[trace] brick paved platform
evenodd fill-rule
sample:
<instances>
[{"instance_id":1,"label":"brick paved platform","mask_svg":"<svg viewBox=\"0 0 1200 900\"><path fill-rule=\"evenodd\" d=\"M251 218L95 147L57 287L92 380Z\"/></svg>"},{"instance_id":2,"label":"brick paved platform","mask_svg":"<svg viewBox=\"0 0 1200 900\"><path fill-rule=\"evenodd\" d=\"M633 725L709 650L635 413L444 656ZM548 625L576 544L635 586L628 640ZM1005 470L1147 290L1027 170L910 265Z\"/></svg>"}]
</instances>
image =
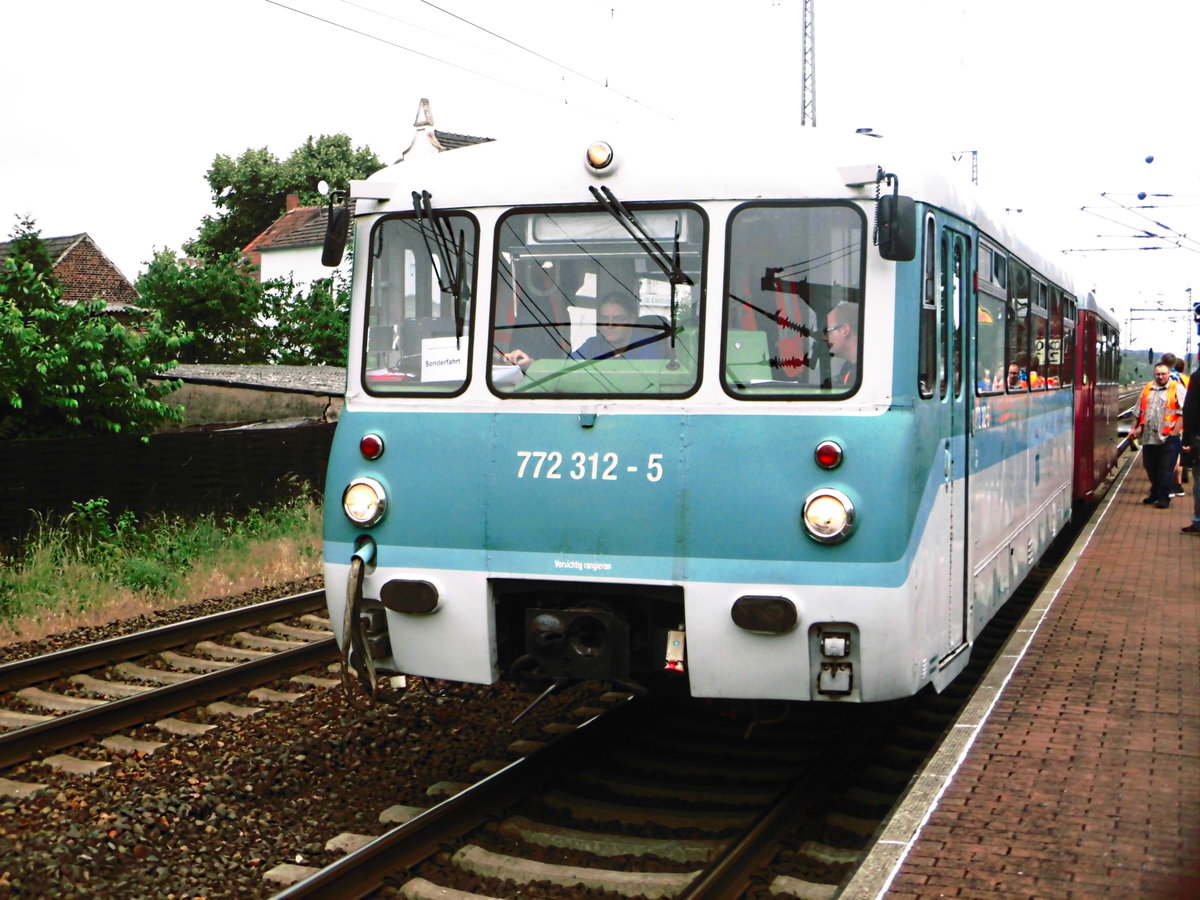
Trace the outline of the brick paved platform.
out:
<instances>
[{"instance_id":1,"label":"brick paved platform","mask_svg":"<svg viewBox=\"0 0 1200 900\"><path fill-rule=\"evenodd\" d=\"M1037 600L936 759L919 774L905 804L887 824L862 872L842 891L840 897L935 898L1200 898L1200 538L1179 533L1190 520L1192 497L1176 498L1168 511L1141 504L1146 486L1140 459L1127 457L1121 479L1089 527L1090 537L1069 572L1061 572Z\"/></svg>"}]
</instances>

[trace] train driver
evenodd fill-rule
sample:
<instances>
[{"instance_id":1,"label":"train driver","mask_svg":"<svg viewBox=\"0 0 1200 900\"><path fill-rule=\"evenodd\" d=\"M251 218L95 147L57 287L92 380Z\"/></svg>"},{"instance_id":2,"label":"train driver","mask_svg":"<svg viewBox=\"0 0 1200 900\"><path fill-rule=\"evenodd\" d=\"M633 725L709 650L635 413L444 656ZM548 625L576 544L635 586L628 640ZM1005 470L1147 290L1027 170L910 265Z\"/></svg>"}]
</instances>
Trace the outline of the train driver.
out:
<instances>
[{"instance_id":1,"label":"train driver","mask_svg":"<svg viewBox=\"0 0 1200 900\"><path fill-rule=\"evenodd\" d=\"M660 330L652 326L634 326L638 324L638 299L626 293L613 292L605 296L597 308L597 334L589 338L577 349L566 354L568 359L595 360L616 358L639 359L659 359L664 357L666 327ZM505 354L508 360L525 370L535 360L519 348Z\"/></svg>"},{"instance_id":2,"label":"train driver","mask_svg":"<svg viewBox=\"0 0 1200 900\"><path fill-rule=\"evenodd\" d=\"M832 387L851 387L857 378L858 338L856 328L857 318L857 304L843 300L832 308L827 315L823 336L829 350L830 356L842 360L842 366L832 379Z\"/></svg>"}]
</instances>

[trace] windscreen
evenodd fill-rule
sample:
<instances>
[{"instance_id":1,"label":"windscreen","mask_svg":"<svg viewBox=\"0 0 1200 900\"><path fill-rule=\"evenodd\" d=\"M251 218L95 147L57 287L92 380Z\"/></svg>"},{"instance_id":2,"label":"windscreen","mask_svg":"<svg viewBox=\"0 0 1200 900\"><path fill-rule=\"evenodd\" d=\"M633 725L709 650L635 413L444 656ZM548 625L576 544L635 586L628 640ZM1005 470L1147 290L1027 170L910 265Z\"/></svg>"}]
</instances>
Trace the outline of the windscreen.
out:
<instances>
[{"instance_id":1,"label":"windscreen","mask_svg":"<svg viewBox=\"0 0 1200 900\"><path fill-rule=\"evenodd\" d=\"M730 222L729 283L727 288L723 350L723 378L727 391L742 398L833 397L851 394L859 384L859 357L862 329L862 285L864 258L865 220L859 208L849 204L751 204L737 209Z\"/></svg>"},{"instance_id":2,"label":"windscreen","mask_svg":"<svg viewBox=\"0 0 1200 900\"><path fill-rule=\"evenodd\" d=\"M372 394L454 393L464 389L468 376L469 340L478 228L473 220L464 214L435 214L426 218L410 214L381 218L372 229L369 250L363 384Z\"/></svg>"},{"instance_id":3,"label":"windscreen","mask_svg":"<svg viewBox=\"0 0 1200 900\"><path fill-rule=\"evenodd\" d=\"M514 211L501 219L498 228L489 382L500 396L677 396L690 393L697 385L701 288L706 222L697 208L628 205L641 231L636 238L609 211L576 208Z\"/></svg>"}]
</instances>

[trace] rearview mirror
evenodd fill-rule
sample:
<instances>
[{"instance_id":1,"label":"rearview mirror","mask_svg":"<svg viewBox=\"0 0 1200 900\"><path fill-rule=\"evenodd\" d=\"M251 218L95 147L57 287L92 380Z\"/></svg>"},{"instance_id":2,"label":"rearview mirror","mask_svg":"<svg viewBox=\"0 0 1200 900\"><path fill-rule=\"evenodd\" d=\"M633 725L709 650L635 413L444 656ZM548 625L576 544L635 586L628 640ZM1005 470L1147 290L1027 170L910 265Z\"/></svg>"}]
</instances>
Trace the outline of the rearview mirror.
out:
<instances>
[{"instance_id":1,"label":"rearview mirror","mask_svg":"<svg viewBox=\"0 0 1200 900\"><path fill-rule=\"evenodd\" d=\"M336 267L341 263L348 236L349 220L349 211L347 207L340 205L336 206L331 205L328 210L328 219L321 260L322 264L327 267Z\"/></svg>"},{"instance_id":2,"label":"rearview mirror","mask_svg":"<svg viewBox=\"0 0 1200 900\"><path fill-rule=\"evenodd\" d=\"M881 258L892 261L910 261L915 258L917 229L915 201L911 197L895 194L879 196L877 210L878 232L878 245Z\"/></svg>"}]
</instances>

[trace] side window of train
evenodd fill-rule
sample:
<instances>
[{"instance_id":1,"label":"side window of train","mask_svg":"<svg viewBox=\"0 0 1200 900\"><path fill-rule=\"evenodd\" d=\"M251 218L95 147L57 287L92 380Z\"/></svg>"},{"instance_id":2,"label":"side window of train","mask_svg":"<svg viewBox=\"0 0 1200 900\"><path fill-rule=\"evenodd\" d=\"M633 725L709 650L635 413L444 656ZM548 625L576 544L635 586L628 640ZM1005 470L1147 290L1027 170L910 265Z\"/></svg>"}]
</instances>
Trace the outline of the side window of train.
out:
<instances>
[{"instance_id":1,"label":"side window of train","mask_svg":"<svg viewBox=\"0 0 1200 900\"><path fill-rule=\"evenodd\" d=\"M1046 372L1048 341L1048 323L1049 289L1047 284L1043 281L1035 279L1032 298L1031 333L1031 350L1029 372L1029 386L1031 390L1041 390L1046 388Z\"/></svg>"},{"instance_id":2,"label":"side window of train","mask_svg":"<svg viewBox=\"0 0 1200 900\"><path fill-rule=\"evenodd\" d=\"M848 203L748 203L736 209L729 220L727 280L721 346L721 371L724 390L738 399L836 398L854 393L860 382L860 348L865 349L862 284L868 227L861 209Z\"/></svg>"},{"instance_id":3,"label":"side window of train","mask_svg":"<svg viewBox=\"0 0 1200 900\"><path fill-rule=\"evenodd\" d=\"M1076 302L1074 298L1064 294L1062 302L1062 361L1060 369L1060 381L1063 386L1071 386L1074 381L1076 326Z\"/></svg>"},{"instance_id":4,"label":"side window of train","mask_svg":"<svg viewBox=\"0 0 1200 900\"><path fill-rule=\"evenodd\" d=\"M1097 384L1111 383L1112 379L1111 373L1112 339L1111 331L1107 323L1102 323L1100 327L1101 337L1099 345L1099 360L1097 376Z\"/></svg>"},{"instance_id":5,"label":"side window of train","mask_svg":"<svg viewBox=\"0 0 1200 900\"><path fill-rule=\"evenodd\" d=\"M926 221L924 240L921 306L920 312L918 356L918 392L922 398L931 398L934 393L933 387L937 372L937 269L936 260L937 246L935 220L930 216Z\"/></svg>"},{"instance_id":6,"label":"side window of train","mask_svg":"<svg viewBox=\"0 0 1200 900\"><path fill-rule=\"evenodd\" d=\"M948 313L951 301L952 280L950 276L950 237L943 229L939 243L939 264L937 302L938 332L938 397L945 400L948 391L949 371L950 319Z\"/></svg>"},{"instance_id":7,"label":"side window of train","mask_svg":"<svg viewBox=\"0 0 1200 900\"><path fill-rule=\"evenodd\" d=\"M1059 288L1051 286L1049 292L1048 338L1046 346L1045 379L1047 388L1058 388L1061 384L1061 377L1063 334L1062 294Z\"/></svg>"},{"instance_id":8,"label":"side window of train","mask_svg":"<svg viewBox=\"0 0 1200 900\"><path fill-rule=\"evenodd\" d=\"M953 392L955 399L961 398L963 394L964 368L963 316L968 308L970 297L970 284L968 280L968 261L971 255L969 241L964 235L954 233L951 238L953 245L953 293L950 313L952 324L952 370Z\"/></svg>"},{"instance_id":9,"label":"side window of train","mask_svg":"<svg viewBox=\"0 0 1200 900\"><path fill-rule=\"evenodd\" d=\"M370 239L366 318L361 339L364 343L364 385L371 394L454 394L464 389L467 379L478 239L478 226L473 218L465 214L436 212L434 223L406 213L384 217L374 225Z\"/></svg>"},{"instance_id":10,"label":"side window of train","mask_svg":"<svg viewBox=\"0 0 1200 900\"><path fill-rule=\"evenodd\" d=\"M1014 259L1010 259L1008 267L1007 351L1008 369L1012 374L1006 378L1007 389L1012 392L1022 392L1029 389L1030 356L1029 352L1030 318L1030 292L1031 286L1029 269Z\"/></svg>"},{"instance_id":11,"label":"side window of train","mask_svg":"<svg viewBox=\"0 0 1200 900\"><path fill-rule=\"evenodd\" d=\"M978 288L976 296L976 391L980 394L1000 392L1004 390L1008 367L1005 355L1005 325L1007 260L997 248L981 243L979 249L978 274Z\"/></svg>"}]
</instances>

